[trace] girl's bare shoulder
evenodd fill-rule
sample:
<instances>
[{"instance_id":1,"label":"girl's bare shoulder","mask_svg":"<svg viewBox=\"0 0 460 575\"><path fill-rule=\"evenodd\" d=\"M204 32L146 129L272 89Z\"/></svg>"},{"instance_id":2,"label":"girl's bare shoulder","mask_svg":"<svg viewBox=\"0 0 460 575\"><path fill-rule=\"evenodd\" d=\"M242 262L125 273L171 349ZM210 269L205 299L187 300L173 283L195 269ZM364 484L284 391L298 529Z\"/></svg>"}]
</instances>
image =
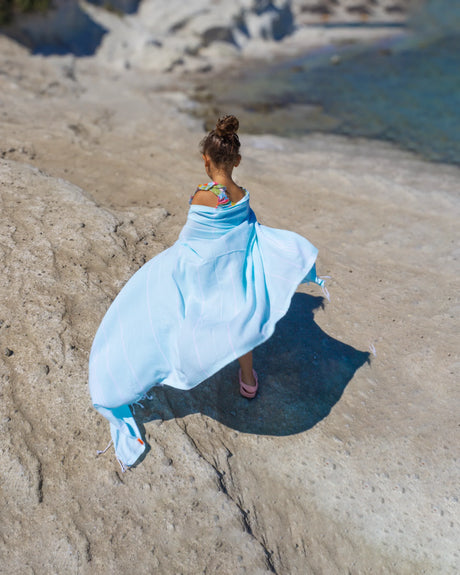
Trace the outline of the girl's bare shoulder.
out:
<instances>
[{"instance_id":1,"label":"girl's bare shoulder","mask_svg":"<svg viewBox=\"0 0 460 575\"><path fill-rule=\"evenodd\" d=\"M191 205L201 205L211 207L217 207L218 203L218 199L216 195L210 190L206 190L198 189L193 196L191 200Z\"/></svg>"}]
</instances>

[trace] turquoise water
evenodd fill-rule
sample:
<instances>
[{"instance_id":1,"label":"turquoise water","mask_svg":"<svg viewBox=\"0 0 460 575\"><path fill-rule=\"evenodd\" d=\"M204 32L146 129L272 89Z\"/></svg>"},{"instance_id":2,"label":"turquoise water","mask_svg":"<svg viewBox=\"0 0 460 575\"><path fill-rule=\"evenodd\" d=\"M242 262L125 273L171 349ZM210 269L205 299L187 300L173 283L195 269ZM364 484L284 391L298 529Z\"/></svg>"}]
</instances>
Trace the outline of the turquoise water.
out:
<instances>
[{"instance_id":1,"label":"turquoise water","mask_svg":"<svg viewBox=\"0 0 460 575\"><path fill-rule=\"evenodd\" d=\"M433 161L460 164L460 34L408 46L394 40L366 46L359 44L341 47L327 47L315 53L271 66L243 71L234 77L216 82L213 87L217 111L235 110L241 117L243 130L255 133L268 132L291 136L317 132L341 134L389 141Z\"/></svg>"}]
</instances>

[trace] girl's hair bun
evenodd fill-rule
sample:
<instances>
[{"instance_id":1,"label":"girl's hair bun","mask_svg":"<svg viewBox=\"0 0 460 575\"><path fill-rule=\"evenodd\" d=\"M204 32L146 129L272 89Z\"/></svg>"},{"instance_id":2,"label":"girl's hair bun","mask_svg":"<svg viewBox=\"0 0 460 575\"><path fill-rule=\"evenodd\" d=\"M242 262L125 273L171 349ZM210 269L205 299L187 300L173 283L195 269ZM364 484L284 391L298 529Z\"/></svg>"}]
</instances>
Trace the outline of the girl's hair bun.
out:
<instances>
[{"instance_id":1,"label":"girl's hair bun","mask_svg":"<svg viewBox=\"0 0 460 575\"><path fill-rule=\"evenodd\" d=\"M217 136L222 137L227 137L231 136L237 132L239 127L239 122L237 118L233 115L225 115L218 119L216 125L215 132Z\"/></svg>"},{"instance_id":2,"label":"girl's hair bun","mask_svg":"<svg viewBox=\"0 0 460 575\"><path fill-rule=\"evenodd\" d=\"M215 129L210 131L201 142L201 153L210 157L217 166L223 166L234 167L239 157L240 142L237 133L239 126L239 120L233 115L226 115L218 118Z\"/></svg>"}]
</instances>

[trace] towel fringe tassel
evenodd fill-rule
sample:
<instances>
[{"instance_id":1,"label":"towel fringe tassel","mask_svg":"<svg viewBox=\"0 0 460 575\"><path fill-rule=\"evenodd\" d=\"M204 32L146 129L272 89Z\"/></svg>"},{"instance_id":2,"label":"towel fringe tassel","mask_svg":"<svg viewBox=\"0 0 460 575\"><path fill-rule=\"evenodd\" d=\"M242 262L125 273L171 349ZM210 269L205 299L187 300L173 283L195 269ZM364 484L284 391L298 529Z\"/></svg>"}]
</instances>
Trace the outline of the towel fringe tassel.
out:
<instances>
[{"instance_id":1,"label":"towel fringe tassel","mask_svg":"<svg viewBox=\"0 0 460 575\"><path fill-rule=\"evenodd\" d=\"M323 281L322 282L320 285L321 289L323 294L329 303L331 301L329 292L325 285L324 280L329 279L331 279L331 276L318 276L319 279Z\"/></svg>"},{"instance_id":2,"label":"towel fringe tassel","mask_svg":"<svg viewBox=\"0 0 460 575\"><path fill-rule=\"evenodd\" d=\"M103 450L97 450L97 455L100 455L106 453L113 443L113 442L112 438L109 443L105 449Z\"/></svg>"},{"instance_id":3,"label":"towel fringe tassel","mask_svg":"<svg viewBox=\"0 0 460 575\"><path fill-rule=\"evenodd\" d=\"M130 467L126 465L115 455L116 458L121 468L122 473L125 473L129 468ZM113 439L111 439L109 443L105 449L103 450L97 450L97 454L98 456L106 453L113 443Z\"/></svg>"},{"instance_id":4,"label":"towel fringe tassel","mask_svg":"<svg viewBox=\"0 0 460 575\"><path fill-rule=\"evenodd\" d=\"M125 473L129 468L129 466L126 466L117 456L116 458L121 468L122 473Z\"/></svg>"},{"instance_id":5,"label":"towel fringe tassel","mask_svg":"<svg viewBox=\"0 0 460 575\"><path fill-rule=\"evenodd\" d=\"M141 402L143 400L141 399L129 405L132 409L134 415L136 412L136 407L142 408L143 406Z\"/></svg>"}]
</instances>

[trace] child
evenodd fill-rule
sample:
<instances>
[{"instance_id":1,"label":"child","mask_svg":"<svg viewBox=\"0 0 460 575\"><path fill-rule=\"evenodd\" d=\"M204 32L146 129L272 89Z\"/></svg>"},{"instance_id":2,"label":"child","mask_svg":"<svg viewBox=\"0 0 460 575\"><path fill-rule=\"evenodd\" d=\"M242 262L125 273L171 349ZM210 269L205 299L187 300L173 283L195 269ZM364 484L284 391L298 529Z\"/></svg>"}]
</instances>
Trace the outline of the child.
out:
<instances>
[{"instance_id":1,"label":"child","mask_svg":"<svg viewBox=\"0 0 460 575\"><path fill-rule=\"evenodd\" d=\"M240 162L238 130L239 124L236 116L224 116L218 120L216 127L202 140L201 147L205 170L211 182L198 188L192 197L187 221L175 244L148 262L128 281L107 312L97 332L90 355L89 376L90 391L95 408L109 420L116 453L123 469L135 463L146 447L128 406L138 401L154 386L162 384L181 389L192 388L235 359L239 361L239 387L241 396L254 399L259 385L257 375L253 368L252 349L270 337L278 320L285 315L298 284L310 281L323 285L323 281L317 278L315 268L317 250L311 243L297 234L260 225L249 205L249 193L232 180L232 171Z\"/></svg>"}]
</instances>

